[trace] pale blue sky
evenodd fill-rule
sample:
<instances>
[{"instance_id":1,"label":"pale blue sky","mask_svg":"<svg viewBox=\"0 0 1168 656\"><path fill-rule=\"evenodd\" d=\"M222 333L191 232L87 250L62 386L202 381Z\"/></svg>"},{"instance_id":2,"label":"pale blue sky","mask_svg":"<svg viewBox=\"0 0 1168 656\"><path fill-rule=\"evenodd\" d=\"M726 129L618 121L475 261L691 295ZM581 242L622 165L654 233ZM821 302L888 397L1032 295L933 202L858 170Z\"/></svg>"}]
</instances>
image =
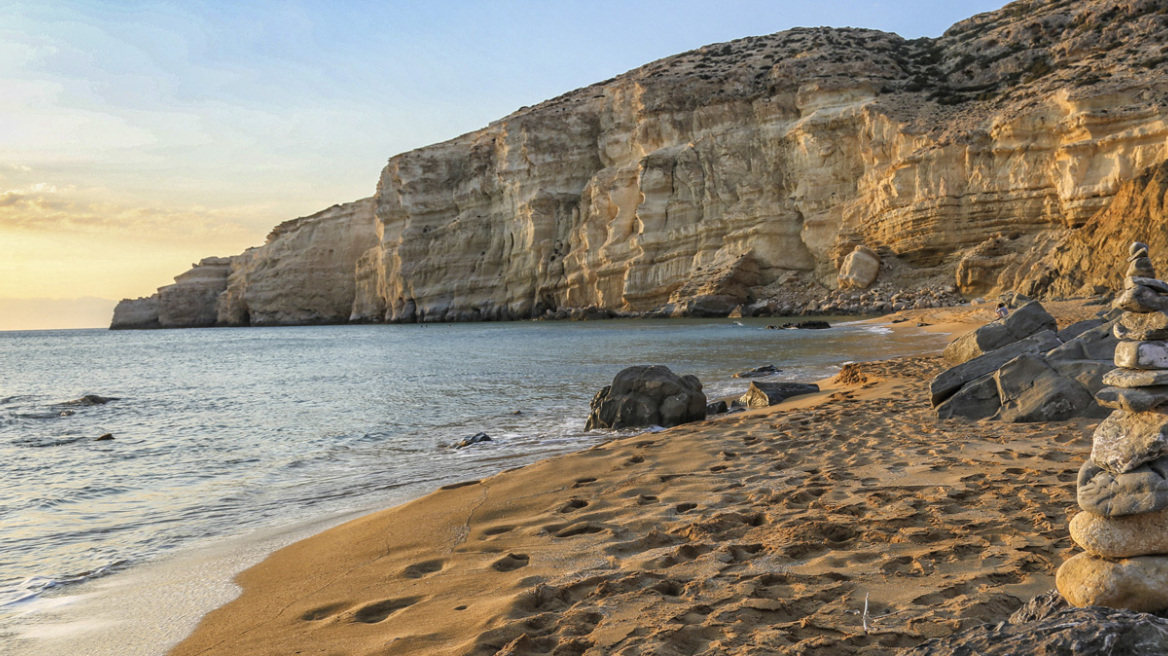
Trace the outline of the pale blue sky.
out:
<instances>
[{"instance_id":1,"label":"pale blue sky","mask_svg":"<svg viewBox=\"0 0 1168 656\"><path fill-rule=\"evenodd\" d=\"M232 254L260 242L274 223L372 194L380 170L389 156L479 128L516 109L618 74L656 59L712 43L803 26L856 26L896 32L906 37L938 36L953 22L1004 5L1000 0L963 2L848 0L752 1L540 2L517 0L494 2L114 2L41 0L0 5L0 298L99 296L109 298L150 293L201 256Z\"/></svg>"}]
</instances>

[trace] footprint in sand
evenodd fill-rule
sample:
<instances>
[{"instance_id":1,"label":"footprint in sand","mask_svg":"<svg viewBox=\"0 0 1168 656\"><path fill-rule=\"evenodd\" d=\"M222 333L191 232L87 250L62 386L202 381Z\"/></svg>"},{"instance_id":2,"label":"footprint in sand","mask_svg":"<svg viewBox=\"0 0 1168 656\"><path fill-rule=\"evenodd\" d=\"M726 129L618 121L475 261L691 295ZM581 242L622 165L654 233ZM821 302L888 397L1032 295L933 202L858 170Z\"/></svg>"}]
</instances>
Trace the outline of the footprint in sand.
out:
<instances>
[{"instance_id":1,"label":"footprint in sand","mask_svg":"<svg viewBox=\"0 0 1168 656\"><path fill-rule=\"evenodd\" d=\"M685 513L697 508L697 503L690 503L681 503L675 506L675 511L680 514Z\"/></svg>"},{"instance_id":2,"label":"footprint in sand","mask_svg":"<svg viewBox=\"0 0 1168 656\"><path fill-rule=\"evenodd\" d=\"M598 479L591 477L576 479L573 485L574 488L582 487L583 486L594 482Z\"/></svg>"},{"instance_id":3,"label":"footprint in sand","mask_svg":"<svg viewBox=\"0 0 1168 656\"><path fill-rule=\"evenodd\" d=\"M337 603L323 606L306 612L301 615L300 619L304 621L318 621L332 617L340 613L348 608L350 604L344 603Z\"/></svg>"},{"instance_id":4,"label":"footprint in sand","mask_svg":"<svg viewBox=\"0 0 1168 656\"><path fill-rule=\"evenodd\" d=\"M586 507L590 504L582 499L572 498L556 511L560 513L571 513Z\"/></svg>"},{"instance_id":5,"label":"footprint in sand","mask_svg":"<svg viewBox=\"0 0 1168 656\"><path fill-rule=\"evenodd\" d=\"M645 462L645 457L638 455L629 458L624 462L624 466L630 466L643 463Z\"/></svg>"},{"instance_id":6,"label":"footprint in sand","mask_svg":"<svg viewBox=\"0 0 1168 656\"><path fill-rule=\"evenodd\" d=\"M361 623L370 624L382 622L395 612L419 602L420 597L410 597L398 599L388 599L368 604L357 609L353 613L351 621Z\"/></svg>"},{"instance_id":7,"label":"footprint in sand","mask_svg":"<svg viewBox=\"0 0 1168 656\"><path fill-rule=\"evenodd\" d=\"M507 572L519 569L528 565L530 560L529 556L525 554L516 554L512 553L495 562L491 565L492 569L501 572Z\"/></svg>"},{"instance_id":8,"label":"footprint in sand","mask_svg":"<svg viewBox=\"0 0 1168 656\"><path fill-rule=\"evenodd\" d=\"M444 561L440 560L430 560L408 566L402 573L404 577L415 579L421 578L427 575L435 573L443 569L444 565Z\"/></svg>"},{"instance_id":9,"label":"footprint in sand","mask_svg":"<svg viewBox=\"0 0 1168 656\"><path fill-rule=\"evenodd\" d=\"M565 538L588 534L598 533L605 530L603 527L589 522L580 522L566 526L560 525L545 527L547 531L552 533L556 538Z\"/></svg>"}]
</instances>

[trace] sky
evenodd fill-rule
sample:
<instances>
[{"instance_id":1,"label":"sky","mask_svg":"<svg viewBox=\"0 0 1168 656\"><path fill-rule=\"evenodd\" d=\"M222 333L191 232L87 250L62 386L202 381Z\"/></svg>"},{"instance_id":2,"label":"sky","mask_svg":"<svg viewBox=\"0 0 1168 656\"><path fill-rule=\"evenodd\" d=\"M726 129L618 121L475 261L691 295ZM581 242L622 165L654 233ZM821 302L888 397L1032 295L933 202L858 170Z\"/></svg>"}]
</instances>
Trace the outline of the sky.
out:
<instances>
[{"instance_id":1,"label":"sky","mask_svg":"<svg viewBox=\"0 0 1168 656\"><path fill-rule=\"evenodd\" d=\"M665 57L705 45L802 26L868 27L911 37L938 36L955 21L1005 5L1004 0L945 2L934 0L654 0L344 1L191 0L186 2L17 0L0 3L0 330L103 327L116 299L149 295L202 257L231 255L261 243L276 223L374 194L379 172L390 156L474 130L518 109Z\"/></svg>"}]
</instances>

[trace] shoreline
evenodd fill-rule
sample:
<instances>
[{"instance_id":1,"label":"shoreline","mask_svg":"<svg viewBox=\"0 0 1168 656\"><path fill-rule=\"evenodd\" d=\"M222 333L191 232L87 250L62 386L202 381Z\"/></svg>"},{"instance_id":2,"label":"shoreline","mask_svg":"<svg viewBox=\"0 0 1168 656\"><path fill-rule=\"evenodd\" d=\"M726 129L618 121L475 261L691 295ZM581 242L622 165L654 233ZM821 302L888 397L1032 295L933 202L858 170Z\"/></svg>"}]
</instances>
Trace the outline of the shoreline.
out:
<instances>
[{"instance_id":1,"label":"shoreline","mask_svg":"<svg viewBox=\"0 0 1168 656\"><path fill-rule=\"evenodd\" d=\"M753 571L769 561L767 585L779 585L775 576L820 578L827 587L852 587L853 575L829 571L853 565L894 577L917 577L942 568L917 556L885 557L870 549L851 562L843 547L817 555L806 544L785 555L762 538L781 518L743 512L743 501L762 494L763 471L735 480L725 476L745 459L727 448L705 453L699 443L763 450L771 458L780 451L762 433L857 424L853 403L885 405L883 417L897 431L895 406L908 401L913 377L931 366L920 356L857 364L861 380L825 385L821 392L768 408L721 416L658 433L615 438L579 452L556 456L483 479L447 486L415 500L365 516L290 545L236 578L244 591L239 598L207 615L193 634L169 653L286 653L315 644L330 645L333 653L549 653L556 648L579 654L595 645L603 653L622 653L626 641L646 646L635 626L619 638L622 607L648 610L688 590L673 574L684 571L705 575L705 587L724 570ZM954 336L989 320L990 306L909 311L912 320L894 325L887 316L869 320L902 334L910 330ZM1046 540L1052 550L1045 575L1028 566L1021 580L999 567L988 575L1017 599L1053 588L1053 570L1069 547L1064 520ZM949 605L962 594L918 582L874 602L881 615L899 605ZM816 503L834 496L810 479L825 477L821 468L764 466L814 493L786 509L798 515L814 514ZM969 622L958 617L934 617L890 642L899 644L947 633ZM581 620L574 611L595 595L579 592L584 588L636 587L621 603L600 603ZM678 501L675 481L696 477L702 468L721 483L692 491L693 501ZM910 477L933 482L930 469L901 462L883 471L889 481ZM820 539L830 545L859 539L848 526L833 525ZM978 433L1033 434L1033 425L980 426ZM932 529L915 527L903 544L932 542ZM748 615L769 616L781 598L750 605ZM844 441L854 466L880 468ZM857 595L839 590L845 616L856 610ZM650 460L671 461L674 471L644 475L635 470L663 468ZM879 482L881 477L866 477L843 499ZM661 459L676 441L686 453ZM805 415L827 414L832 422L805 421ZM973 471L946 483L963 482L984 473ZM603 461L603 476L582 476ZM902 367L915 370L906 378L892 370ZM400 528L425 526L418 536ZM706 507L711 492L723 502ZM982 456L1004 458L1002 449ZM950 457L948 465L971 466ZM809 579L794 587L815 588ZM1012 604L995 596L997 606ZM790 538L794 526L780 532ZM833 605L826 596L817 605Z\"/></svg>"}]
</instances>

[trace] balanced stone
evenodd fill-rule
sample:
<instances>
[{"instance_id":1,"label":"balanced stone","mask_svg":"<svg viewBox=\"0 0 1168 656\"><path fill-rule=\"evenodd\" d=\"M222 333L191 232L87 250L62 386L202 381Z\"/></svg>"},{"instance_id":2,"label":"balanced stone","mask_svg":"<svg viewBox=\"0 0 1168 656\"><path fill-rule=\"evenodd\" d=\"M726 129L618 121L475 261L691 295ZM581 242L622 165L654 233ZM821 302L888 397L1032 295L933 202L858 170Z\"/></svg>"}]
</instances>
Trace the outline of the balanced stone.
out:
<instances>
[{"instance_id":1,"label":"balanced stone","mask_svg":"<svg viewBox=\"0 0 1168 656\"><path fill-rule=\"evenodd\" d=\"M1155 271L1151 261L1148 257L1137 257L1132 259L1126 271L1125 275L1129 277L1140 277L1155 278Z\"/></svg>"},{"instance_id":2,"label":"balanced stone","mask_svg":"<svg viewBox=\"0 0 1168 656\"><path fill-rule=\"evenodd\" d=\"M1148 257L1148 245L1145 243L1136 241L1129 246L1129 255L1131 258L1138 257Z\"/></svg>"},{"instance_id":3,"label":"balanced stone","mask_svg":"<svg viewBox=\"0 0 1168 656\"><path fill-rule=\"evenodd\" d=\"M1126 289L1119 295L1113 303L1113 307L1131 312L1141 313L1156 312L1168 310L1168 299L1148 287L1139 285Z\"/></svg>"},{"instance_id":4,"label":"balanced stone","mask_svg":"<svg viewBox=\"0 0 1168 656\"><path fill-rule=\"evenodd\" d=\"M1114 362L1117 367L1131 369L1168 369L1168 342L1162 341L1122 341L1116 346Z\"/></svg>"},{"instance_id":5,"label":"balanced stone","mask_svg":"<svg viewBox=\"0 0 1168 656\"><path fill-rule=\"evenodd\" d=\"M1150 288L1159 293L1163 294L1168 293L1168 283L1152 277L1132 276L1128 276L1124 282L1124 288L1132 288L1136 286L1142 286Z\"/></svg>"},{"instance_id":6,"label":"balanced stone","mask_svg":"<svg viewBox=\"0 0 1168 656\"><path fill-rule=\"evenodd\" d=\"M1161 312L1154 312L1150 313L1124 313L1113 326L1113 334L1117 339L1137 341L1164 340L1168 339L1168 314Z\"/></svg>"},{"instance_id":7,"label":"balanced stone","mask_svg":"<svg viewBox=\"0 0 1168 656\"><path fill-rule=\"evenodd\" d=\"M1131 412L1146 412L1160 407L1168 403L1168 386L1157 386L1153 387L1106 387L1099 390L1095 395L1096 401L1104 407L1123 410Z\"/></svg>"},{"instance_id":8,"label":"balanced stone","mask_svg":"<svg viewBox=\"0 0 1168 656\"><path fill-rule=\"evenodd\" d=\"M1113 517L1156 512L1168 508L1168 458L1160 458L1122 474L1112 474L1088 459L1081 467L1077 479L1077 503L1083 510L1104 517Z\"/></svg>"},{"instance_id":9,"label":"balanced stone","mask_svg":"<svg viewBox=\"0 0 1168 656\"><path fill-rule=\"evenodd\" d=\"M1094 605L1152 613L1168 609L1168 556L1144 556L1114 561L1083 553L1066 561L1059 569L1056 575L1056 585L1061 594L1071 603L1080 607Z\"/></svg>"},{"instance_id":10,"label":"balanced stone","mask_svg":"<svg viewBox=\"0 0 1168 656\"><path fill-rule=\"evenodd\" d=\"M1101 467L1115 474L1121 474L1168 454L1168 414L1153 412L1131 412L1117 410L1101 423L1094 433L1091 460Z\"/></svg>"},{"instance_id":11,"label":"balanced stone","mask_svg":"<svg viewBox=\"0 0 1168 656\"><path fill-rule=\"evenodd\" d=\"M1103 558L1124 558L1168 553L1168 510L1152 513L1144 513L1113 518L1103 518L1088 512L1079 513L1070 521L1070 533L1073 540L1086 551Z\"/></svg>"}]
</instances>

